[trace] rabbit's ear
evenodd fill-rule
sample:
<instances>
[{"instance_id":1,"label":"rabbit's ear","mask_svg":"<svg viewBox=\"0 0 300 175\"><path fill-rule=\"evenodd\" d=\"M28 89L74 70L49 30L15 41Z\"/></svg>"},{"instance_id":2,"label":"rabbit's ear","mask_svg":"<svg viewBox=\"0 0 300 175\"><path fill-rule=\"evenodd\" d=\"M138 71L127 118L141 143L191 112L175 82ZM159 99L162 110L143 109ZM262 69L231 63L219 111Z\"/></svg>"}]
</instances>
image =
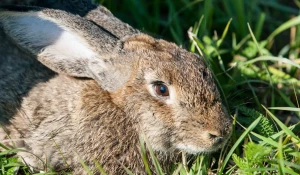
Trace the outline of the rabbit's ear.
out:
<instances>
[{"instance_id":1,"label":"rabbit's ear","mask_svg":"<svg viewBox=\"0 0 300 175\"><path fill-rule=\"evenodd\" d=\"M81 18L61 11L48 9L44 10L36 9L17 9L20 11L14 11L10 10L0 10L0 26L4 31L17 45L35 55L40 62L55 72L77 77L86 77L95 79L103 89L110 91L114 91L124 84L128 80L129 72L123 70L122 71L117 70L107 57L113 55L108 52L113 52L118 39L111 36L94 24ZM98 44L98 46L91 47L94 44ZM98 37L98 41L94 39Z\"/></svg>"},{"instance_id":2,"label":"rabbit's ear","mask_svg":"<svg viewBox=\"0 0 300 175\"><path fill-rule=\"evenodd\" d=\"M118 18L114 17L112 13L107 9L103 6L99 5L98 7L94 9L89 11L85 16L87 19L92 20L92 21L106 29L108 31L109 31L116 36L120 38L124 38L125 37L134 35L140 33L138 30L133 28L129 25L119 20Z\"/></svg>"}]
</instances>

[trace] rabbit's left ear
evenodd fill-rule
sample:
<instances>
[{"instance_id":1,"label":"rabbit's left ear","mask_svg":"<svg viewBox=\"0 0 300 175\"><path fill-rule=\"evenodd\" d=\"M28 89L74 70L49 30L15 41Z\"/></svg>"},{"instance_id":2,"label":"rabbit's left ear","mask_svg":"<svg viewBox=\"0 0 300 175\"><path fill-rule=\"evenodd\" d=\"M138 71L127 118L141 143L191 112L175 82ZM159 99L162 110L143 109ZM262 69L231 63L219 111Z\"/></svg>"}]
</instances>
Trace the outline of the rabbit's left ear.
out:
<instances>
[{"instance_id":1,"label":"rabbit's left ear","mask_svg":"<svg viewBox=\"0 0 300 175\"><path fill-rule=\"evenodd\" d=\"M138 30L133 28L129 25L121 21L117 18L107 9L103 6L100 5L96 8L91 10L85 15L85 19L86 18L101 26L114 35L120 38L122 38L138 34L140 33Z\"/></svg>"},{"instance_id":2,"label":"rabbit's left ear","mask_svg":"<svg viewBox=\"0 0 300 175\"><path fill-rule=\"evenodd\" d=\"M15 7L13 9L5 10L0 10L0 30L4 31L18 46L34 55L43 64L57 73L65 74L77 77L86 77L95 79L103 89L110 91L115 91L127 81L130 75L129 69L124 69L120 70L114 66L111 57L117 53L116 47L119 41L117 38L108 33L100 27L90 22L83 18L69 14L63 11L46 9L43 10L26 8L22 9ZM15 8L19 9L16 12Z\"/></svg>"}]
</instances>

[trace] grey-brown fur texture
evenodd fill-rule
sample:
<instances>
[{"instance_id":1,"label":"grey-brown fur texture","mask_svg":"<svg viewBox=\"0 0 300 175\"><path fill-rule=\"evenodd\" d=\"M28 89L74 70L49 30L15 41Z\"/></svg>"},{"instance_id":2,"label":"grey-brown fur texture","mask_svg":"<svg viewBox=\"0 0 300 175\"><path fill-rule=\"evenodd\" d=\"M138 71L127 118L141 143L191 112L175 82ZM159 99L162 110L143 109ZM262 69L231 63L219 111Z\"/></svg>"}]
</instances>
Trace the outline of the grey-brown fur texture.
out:
<instances>
[{"instance_id":1,"label":"grey-brown fur texture","mask_svg":"<svg viewBox=\"0 0 300 175\"><path fill-rule=\"evenodd\" d=\"M73 10L66 6L66 11L43 8L18 6L10 7L6 6L0 7L0 124L0 141L11 147L23 148L36 155L58 171L68 168L72 169L74 174L86 174L79 162L80 158L97 174L94 164L94 160L99 162L109 174L126 174L122 165L130 169L135 174L146 174L140 152L139 138L148 139L154 151L165 172L169 170L174 162L178 161L182 151L192 154L215 151L224 145L231 133L231 120L221 101L219 93L210 71L205 64L202 58L179 47L172 43L152 37L142 33L114 17L106 8L82 1L92 8L85 8L85 12ZM36 170L44 170L44 164L32 154L24 152L19 152L24 161ZM167 98L158 95L155 86L163 84L167 86L170 94ZM54 8L54 4L47 6Z\"/></svg>"}]
</instances>

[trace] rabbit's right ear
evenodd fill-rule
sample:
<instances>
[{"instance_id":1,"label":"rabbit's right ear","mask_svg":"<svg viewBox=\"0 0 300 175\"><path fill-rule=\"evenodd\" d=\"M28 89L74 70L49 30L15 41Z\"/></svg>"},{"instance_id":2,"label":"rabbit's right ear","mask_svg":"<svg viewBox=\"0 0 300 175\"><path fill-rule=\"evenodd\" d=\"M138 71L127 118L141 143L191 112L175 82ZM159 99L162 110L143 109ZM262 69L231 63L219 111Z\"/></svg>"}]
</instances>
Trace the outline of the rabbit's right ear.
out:
<instances>
[{"instance_id":1,"label":"rabbit's right ear","mask_svg":"<svg viewBox=\"0 0 300 175\"><path fill-rule=\"evenodd\" d=\"M126 70L118 70L107 57L113 55L114 50L118 42L118 38L115 37L103 30L98 26L77 16L69 14L63 11L46 9L22 9L15 7L13 9L5 10L0 10L0 31L1 27L7 35L18 45L32 54L37 56L37 59L46 66L56 72L78 77L86 77L95 79L103 89L110 91L114 91L124 84L128 80L130 72Z\"/></svg>"}]
</instances>

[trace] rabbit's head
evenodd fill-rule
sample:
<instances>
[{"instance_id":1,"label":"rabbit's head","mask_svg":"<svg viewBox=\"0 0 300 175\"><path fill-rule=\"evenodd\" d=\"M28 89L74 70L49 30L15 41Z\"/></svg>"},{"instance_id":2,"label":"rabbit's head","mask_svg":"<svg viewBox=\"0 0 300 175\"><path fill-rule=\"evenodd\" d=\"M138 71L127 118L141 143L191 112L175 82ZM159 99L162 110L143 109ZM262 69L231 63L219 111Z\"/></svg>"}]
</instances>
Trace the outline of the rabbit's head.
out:
<instances>
[{"instance_id":1,"label":"rabbit's head","mask_svg":"<svg viewBox=\"0 0 300 175\"><path fill-rule=\"evenodd\" d=\"M128 81L113 96L119 101L120 105L124 104L126 113L133 117L139 125L139 129L147 136L154 150L165 151L183 150L189 153L210 152L219 148L226 142L231 130L231 121L225 108L221 103L220 96L212 75L202 58L179 47L174 44L161 40L154 39L147 35L140 34L126 39L123 44L123 48L135 61L134 68Z\"/></svg>"},{"instance_id":2,"label":"rabbit's head","mask_svg":"<svg viewBox=\"0 0 300 175\"><path fill-rule=\"evenodd\" d=\"M154 150L166 152L177 150L181 150L191 153L208 152L216 150L224 144L231 130L231 121L221 101L220 96L210 71L200 57L164 40L158 40L134 30L129 29L128 35L117 33L123 27L115 27L119 30L114 31L112 26L107 30L96 22L58 10L22 7L6 7L0 10L0 27L17 45L35 56L43 64L57 73L75 77L84 77L91 78L98 82L99 86L110 93L114 103L124 110L128 117L132 118L136 125L127 127L136 127L139 133L146 136ZM99 18L116 19L111 17L99 16ZM116 24L121 24L119 20Z\"/></svg>"}]
</instances>

